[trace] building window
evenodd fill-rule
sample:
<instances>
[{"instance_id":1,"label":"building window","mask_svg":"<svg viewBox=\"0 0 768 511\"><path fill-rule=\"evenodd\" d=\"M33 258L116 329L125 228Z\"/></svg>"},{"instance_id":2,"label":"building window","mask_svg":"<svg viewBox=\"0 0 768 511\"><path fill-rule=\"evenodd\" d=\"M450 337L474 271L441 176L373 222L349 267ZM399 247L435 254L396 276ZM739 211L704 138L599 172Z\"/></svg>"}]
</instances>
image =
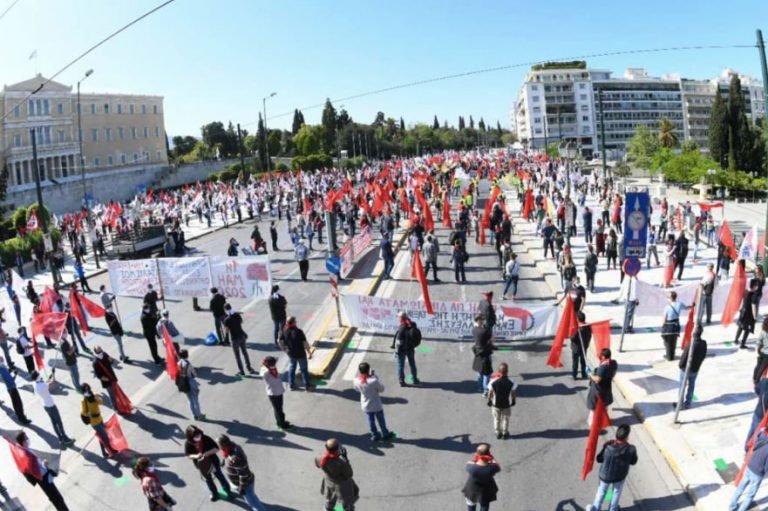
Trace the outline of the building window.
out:
<instances>
[{"instance_id":1,"label":"building window","mask_svg":"<svg viewBox=\"0 0 768 511\"><path fill-rule=\"evenodd\" d=\"M155 136L157 139L160 135L159 134L159 127L156 126L154 129Z\"/></svg>"},{"instance_id":2,"label":"building window","mask_svg":"<svg viewBox=\"0 0 768 511\"><path fill-rule=\"evenodd\" d=\"M538 85L535 85L535 84L531 86L531 90L536 91L538 91Z\"/></svg>"},{"instance_id":3,"label":"building window","mask_svg":"<svg viewBox=\"0 0 768 511\"><path fill-rule=\"evenodd\" d=\"M541 118L539 117L534 117L533 122L537 124L541 122Z\"/></svg>"},{"instance_id":4,"label":"building window","mask_svg":"<svg viewBox=\"0 0 768 511\"><path fill-rule=\"evenodd\" d=\"M20 116L20 109L19 105L16 105L14 108L14 117L19 118Z\"/></svg>"},{"instance_id":5,"label":"building window","mask_svg":"<svg viewBox=\"0 0 768 511\"><path fill-rule=\"evenodd\" d=\"M111 166L113 165L113 157L114 156L110 155L108 157L108 165Z\"/></svg>"},{"instance_id":6,"label":"building window","mask_svg":"<svg viewBox=\"0 0 768 511\"><path fill-rule=\"evenodd\" d=\"M157 161L161 161L162 159L162 153L161 151L157 151L156 156Z\"/></svg>"},{"instance_id":7,"label":"building window","mask_svg":"<svg viewBox=\"0 0 768 511\"><path fill-rule=\"evenodd\" d=\"M91 114L94 115L96 114L97 109L95 104L91 104Z\"/></svg>"},{"instance_id":8,"label":"building window","mask_svg":"<svg viewBox=\"0 0 768 511\"><path fill-rule=\"evenodd\" d=\"M139 157L138 153L133 153L133 162L136 163L138 162L139 158Z\"/></svg>"},{"instance_id":9,"label":"building window","mask_svg":"<svg viewBox=\"0 0 768 511\"><path fill-rule=\"evenodd\" d=\"M146 114L147 112L146 104L142 104L142 114Z\"/></svg>"},{"instance_id":10,"label":"building window","mask_svg":"<svg viewBox=\"0 0 768 511\"><path fill-rule=\"evenodd\" d=\"M587 122L589 122L589 116L582 116L582 121Z\"/></svg>"},{"instance_id":11,"label":"building window","mask_svg":"<svg viewBox=\"0 0 768 511\"><path fill-rule=\"evenodd\" d=\"M126 158L125 154L121 154L120 158L121 160L121 164L125 165L126 163Z\"/></svg>"},{"instance_id":12,"label":"building window","mask_svg":"<svg viewBox=\"0 0 768 511\"><path fill-rule=\"evenodd\" d=\"M64 111L63 104L61 103L60 102L57 106L57 112L59 115L63 115Z\"/></svg>"},{"instance_id":13,"label":"building window","mask_svg":"<svg viewBox=\"0 0 768 511\"><path fill-rule=\"evenodd\" d=\"M532 96L532 101L535 102L539 102L539 96Z\"/></svg>"},{"instance_id":14,"label":"building window","mask_svg":"<svg viewBox=\"0 0 768 511\"><path fill-rule=\"evenodd\" d=\"M112 133L111 128L105 128L105 140L110 141L112 140Z\"/></svg>"},{"instance_id":15,"label":"building window","mask_svg":"<svg viewBox=\"0 0 768 511\"><path fill-rule=\"evenodd\" d=\"M134 110L134 106L135 105L131 104L129 106L129 112L130 114L134 114L135 113Z\"/></svg>"},{"instance_id":16,"label":"building window","mask_svg":"<svg viewBox=\"0 0 768 511\"><path fill-rule=\"evenodd\" d=\"M158 109L157 105L153 105L153 114L158 114Z\"/></svg>"},{"instance_id":17,"label":"building window","mask_svg":"<svg viewBox=\"0 0 768 511\"><path fill-rule=\"evenodd\" d=\"M148 127L144 127L143 130L143 136L145 139L148 138Z\"/></svg>"},{"instance_id":18,"label":"building window","mask_svg":"<svg viewBox=\"0 0 768 511\"><path fill-rule=\"evenodd\" d=\"M104 104L104 114L109 114L109 104Z\"/></svg>"},{"instance_id":19,"label":"building window","mask_svg":"<svg viewBox=\"0 0 768 511\"><path fill-rule=\"evenodd\" d=\"M579 89L585 89L586 84L584 83L579 83Z\"/></svg>"},{"instance_id":20,"label":"building window","mask_svg":"<svg viewBox=\"0 0 768 511\"><path fill-rule=\"evenodd\" d=\"M63 130L58 130L58 140L57 138L58 143L64 143L65 141L65 131Z\"/></svg>"},{"instance_id":21,"label":"building window","mask_svg":"<svg viewBox=\"0 0 768 511\"><path fill-rule=\"evenodd\" d=\"M533 113L540 113L541 109L540 107L536 106L537 107L533 107Z\"/></svg>"},{"instance_id":22,"label":"building window","mask_svg":"<svg viewBox=\"0 0 768 511\"><path fill-rule=\"evenodd\" d=\"M44 100L43 101L43 107L44 115L50 115L49 101L46 99Z\"/></svg>"},{"instance_id":23,"label":"building window","mask_svg":"<svg viewBox=\"0 0 768 511\"><path fill-rule=\"evenodd\" d=\"M136 140L137 136L137 129L134 127L132 127L131 130L131 136L133 140Z\"/></svg>"},{"instance_id":24,"label":"building window","mask_svg":"<svg viewBox=\"0 0 768 511\"><path fill-rule=\"evenodd\" d=\"M587 100L587 94L580 94L580 100L585 101Z\"/></svg>"},{"instance_id":25,"label":"building window","mask_svg":"<svg viewBox=\"0 0 768 511\"><path fill-rule=\"evenodd\" d=\"M96 157L94 159L94 167L99 167L100 165L100 158Z\"/></svg>"},{"instance_id":26,"label":"building window","mask_svg":"<svg viewBox=\"0 0 768 511\"><path fill-rule=\"evenodd\" d=\"M21 147L22 145L22 137L20 134L16 134L15 136L14 134L14 146L17 147Z\"/></svg>"},{"instance_id":27,"label":"building window","mask_svg":"<svg viewBox=\"0 0 768 511\"><path fill-rule=\"evenodd\" d=\"M32 117L36 115L35 105L35 101L33 100L29 100L28 103L28 117Z\"/></svg>"},{"instance_id":28,"label":"building window","mask_svg":"<svg viewBox=\"0 0 768 511\"><path fill-rule=\"evenodd\" d=\"M583 111L587 111L589 110L589 106L585 104L582 104L581 106L581 110Z\"/></svg>"},{"instance_id":29,"label":"building window","mask_svg":"<svg viewBox=\"0 0 768 511\"><path fill-rule=\"evenodd\" d=\"M68 176L68 165L67 158L66 156L61 159L61 168L63 178Z\"/></svg>"},{"instance_id":30,"label":"building window","mask_svg":"<svg viewBox=\"0 0 768 511\"><path fill-rule=\"evenodd\" d=\"M538 128L536 128L535 131L536 134L542 134L542 129Z\"/></svg>"},{"instance_id":31,"label":"building window","mask_svg":"<svg viewBox=\"0 0 768 511\"><path fill-rule=\"evenodd\" d=\"M124 129L123 127L119 127L118 129L120 141L124 139Z\"/></svg>"},{"instance_id":32,"label":"building window","mask_svg":"<svg viewBox=\"0 0 768 511\"><path fill-rule=\"evenodd\" d=\"M91 131L91 138L93 142L98 142L98 130L95 128L94 127Z\"/></svg>"},{"instance_id":33,"label":"building window","mask_svg":"<svg viewBox=\"0 0 768 511\"><path fill-rule=\"evenodd\" d=\"M122 114L122 104L118 103L117 106L117 112L118 114Z\"/></svg>"}]
</instances>

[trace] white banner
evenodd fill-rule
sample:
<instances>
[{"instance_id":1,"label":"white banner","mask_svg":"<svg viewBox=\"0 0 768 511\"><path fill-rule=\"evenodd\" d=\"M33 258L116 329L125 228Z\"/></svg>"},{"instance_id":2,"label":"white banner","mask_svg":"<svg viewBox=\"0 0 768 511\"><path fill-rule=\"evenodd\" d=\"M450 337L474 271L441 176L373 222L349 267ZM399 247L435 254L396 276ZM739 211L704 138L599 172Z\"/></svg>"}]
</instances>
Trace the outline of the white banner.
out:
<instances>
[{"instance_id":1,"label":"white banner","mask_svg":"<svg viewBox=\"0 0 768 511\"><path fill-rule=\"evenodd\" d=\"M690 306L694 301L696 290L701 286L697 283L666 289L653 285L638 279L633 283L633 295L639 302L634 314L639 317L644 316L650 316L661 317L668 302L668 293L674 290L677 294L677 301L686 306ZM726 302L732 280L718 283L713 293L712 308L713 315L721 314ZM764 293L764 299L768 293ZM626 296L626 290L623 295Z\"/></svg>"},{"instance_id":2,"label":"white banner","mask_svg":"<svg viewBox=\"0 0 768 511\"><path fill-rule=\"evenodd\" d=\"M113 294L124 296L144 296L147 291L147 285L151 284L164 296L170 298L207 297L211 287L217 287L224 296L234 298L268 298L272 286L270 264L268 255L232 257L227 256L147 259L121 261L109 261L108 265Z\"/></svg>"},{"instance_id":3,"label":"white banner","mask_svg":"<svg viewBox=\"0 0 768 511\"><path fill-rule=\"evenodd\" d=\"M426 312L423 301L419 299L406 300L356 295L342 295L341 299L346 313L351 325L361 330L395 332L399 326L398 312L402 310L407 312L410 318L417 323L424 336L457 337L471 336L474 317L477 312L478 303L452 302L432 302L435 314L430 316ZM560 318L560 308L550 305L530 305L521 307L518 303L504 302L494 304L498 321L494 329L494 337L502 339L554 336Z\"/></svg>"},{"instance_id":4,"label":"white banner","mask_svg":"<svg viewBox=\"0 0 768 511\"><path fill-rule=\"evenodd\" d=\"M349 241L341 248L340 252L341 268L340 273L342 278L346 278L351 271L355 260L369 247L373 240L373 235L371 227L369 225Z\"/></svg>"},{"instance_id":5,"label":"white banner","mask_svg":"<svg viewBox=\"0 0 768 511\"><path fill-rule=\"evenodd\" d=\"M157 260L159 265L161 286L164 296L176 298L193 297L203 297L208 295L211 287L211 276L208 258L204 257L187 257L183 258L161 258Z\"/></svg>"}]
</instances>

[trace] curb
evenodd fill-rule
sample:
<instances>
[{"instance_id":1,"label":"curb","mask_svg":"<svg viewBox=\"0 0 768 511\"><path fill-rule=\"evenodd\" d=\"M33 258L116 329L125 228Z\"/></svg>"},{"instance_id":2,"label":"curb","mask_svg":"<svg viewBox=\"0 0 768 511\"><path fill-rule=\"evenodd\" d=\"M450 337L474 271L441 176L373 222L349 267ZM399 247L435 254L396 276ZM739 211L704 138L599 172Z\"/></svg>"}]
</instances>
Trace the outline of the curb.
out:
<instances>
[{"instance_id":1,"label":"curb","mask_svg":"<svg viewBox=\"0 0 768 511\"><path fill-rule=\"evenodd\" d=\"M357 331L356 327L345 326L335 345L330 356L326 357L326 362L317 370L310 370L310 376L318 378L327 379L330 377L336 364L341 357L349 341ZM366 296L373 296L378 290L383 280L383 271L373 281L366 292ZM399 252L403 243L407 238L408 231L406 228L394 248L395 256ZM319 338L321 338L326 334L330 320L327 320L322 332Z\"/></svg>"}]
</instances>

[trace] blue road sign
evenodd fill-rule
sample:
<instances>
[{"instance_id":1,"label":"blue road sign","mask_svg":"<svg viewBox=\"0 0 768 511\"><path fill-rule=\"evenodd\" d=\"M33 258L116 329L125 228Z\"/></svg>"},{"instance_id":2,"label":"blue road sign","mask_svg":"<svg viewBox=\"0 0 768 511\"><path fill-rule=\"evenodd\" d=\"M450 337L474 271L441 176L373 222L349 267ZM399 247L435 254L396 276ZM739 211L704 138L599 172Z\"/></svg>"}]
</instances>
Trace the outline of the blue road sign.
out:
<instances>
[{"instance_id":1,"label":"blue road sign","mask_svg":"<svg viewBox=\"0 0 768 511\"><path fill-rule=\"evenodd\" d=\"M340 272L341 267L341 263L340 258L336 257L330 257L325 261L326 268L329 273L336 274Z\"/></svg>"},{"instance_id":2,"label":"blue road sign","mask_svg":"<svg viewBox=\"0 0 768 511\"><path fill-rule=\"evenodd\" d=\"M642 258L646 257L646 250L648 231L650 220L649 208L650 204L649 194L646 192L634 193L625 193L625 209L624 254L627 258L631 257Z\"/></svg>"},{"instance_id":3,"label":"blue road sign","mask_svg":"<svg viewBox=\"0 0 768 511\"><path fill-rule=\"evenodd\" d=\"M642 268L642 264L640 259L636 257L625 258L623 265L623 270L628 276L633 277L637 275Z\"/></svg>"}]
</instances>

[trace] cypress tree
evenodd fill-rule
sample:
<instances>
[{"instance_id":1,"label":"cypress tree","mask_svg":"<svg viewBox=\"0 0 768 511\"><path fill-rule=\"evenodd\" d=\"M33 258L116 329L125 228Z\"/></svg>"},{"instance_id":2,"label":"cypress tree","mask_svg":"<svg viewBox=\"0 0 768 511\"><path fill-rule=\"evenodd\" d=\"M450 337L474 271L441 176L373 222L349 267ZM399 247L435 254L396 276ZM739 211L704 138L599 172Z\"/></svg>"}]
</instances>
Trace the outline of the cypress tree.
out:
<instances>
[{"instance_id":1,"label":"cypress tree","mask_svg":"<svg viewBox=\"0 0 768 511\"><path fill-rule=\"evenodd\" d=\"M714 102L712 106L708 132L710 157L715 161L719 163L722 169L726 167L726 158L729 141L728 131L727 106L723 100L719 85L718 84L716 91Z\"/></svg>"},{"instance_id":2,"label":"cypress tree","mask_svg":"<svg viewBox=\"0 0 768 511\"><path fill-rule=\"evenodd\" d=\"M474 129L475 125L474 120L472 115L470 115L469 123L469 127L472 129Z\"/></svg>"},{"instance_id":3,"label":"cypress tree","mask_svg":"<svg viewBox=\"0 0 768 511\"><path fill-rule=\"evenodd\" d=\"M463 117L464 116L459 116L458 124L458 128L460 131L465 129L465 121Z\"/></svg>"},{"instance_id":4,"label":"cypress tree","mask_svg":"<svg viewBox=\"0 0 768 511\"><path fill-rule=\"evenodd\" d=\"M440 127L440 125L437 117L435 114L433 122L433 128L434 130L438 130Z\"/></svg>"},{"instance_id":5,"label":"cypress tree","mask_svg":"<svg viewBox=\"0 0 768 511\"><path fill-rule=\"evenodd\" d=\"M292 135L296 135L304 123L303 115L301 113L299 109L295 109L293 118L292 127Z\"/></svg>"},{"instance_id":6,"label":"cypress tree","mask_svg":"<svg viewBox=\"0 0 768 511\"><path fill-rule=\"evenodd\" d=\"M744 162L742 158L744 153L743 144L748 141L743 139L748 138L748 133L742 133L745 125L742 118L746 118L745 111L745 105L740 82L738 75L732 75L730 83L728 100L727 115L729 132L728 139L729 143L728 150L728 168L732 170L744 170Z\"/></svg>"},{"instance_id":7,"label":"cypress tree","mask_svg":"<svg viewBox=\"0 0 768 511\"><path fill-rule=\"evenodd\" d=\"M400 131L404 132L406 129L404 121L402 117L400 117Z\"/></svg>"}]
</instances>

